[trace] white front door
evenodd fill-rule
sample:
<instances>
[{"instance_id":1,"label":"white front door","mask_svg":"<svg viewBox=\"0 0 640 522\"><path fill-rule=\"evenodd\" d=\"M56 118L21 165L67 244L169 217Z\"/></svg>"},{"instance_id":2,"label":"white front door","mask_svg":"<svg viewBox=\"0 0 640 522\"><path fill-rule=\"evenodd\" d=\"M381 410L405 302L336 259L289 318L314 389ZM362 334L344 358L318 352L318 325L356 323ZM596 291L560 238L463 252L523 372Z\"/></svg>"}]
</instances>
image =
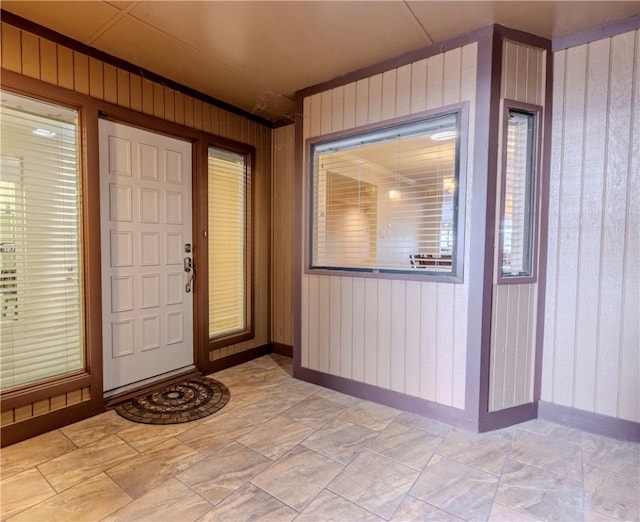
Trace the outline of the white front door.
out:
<instances>
[{"instance_id":1,"label":"white front door","mask_svg":"<svg viewBox=\"0 0 640 522\"><path fill-rule=\"evenodd\" d=\"M107 392L193 365L193 294L186 287L190 273L185 272L185 257L192 257L191 143L105 120L100 120L100 174L104 391Z\"/></svg>"}]
</instances>

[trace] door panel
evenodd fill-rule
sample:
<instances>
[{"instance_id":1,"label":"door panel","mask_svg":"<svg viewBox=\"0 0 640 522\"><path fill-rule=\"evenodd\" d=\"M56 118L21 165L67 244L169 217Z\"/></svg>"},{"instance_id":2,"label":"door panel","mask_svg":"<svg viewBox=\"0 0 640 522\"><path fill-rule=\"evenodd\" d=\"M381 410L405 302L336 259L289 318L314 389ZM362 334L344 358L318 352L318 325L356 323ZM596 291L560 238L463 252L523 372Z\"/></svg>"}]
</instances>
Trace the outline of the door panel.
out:
<instances>
[{"instance_id":1,"label":"door panel","mask_svg":"<svg viewBox=\"0 0 640 522\"><path fill-rule=\"evenodd\" d=\"M193 256L184 245L192 243L191 174L191 143L100 119L100 176L101 214L104 392L109 391L170 372L193 364L193 293L186 288L185 256Z\"/></svg>"}]
</instances>

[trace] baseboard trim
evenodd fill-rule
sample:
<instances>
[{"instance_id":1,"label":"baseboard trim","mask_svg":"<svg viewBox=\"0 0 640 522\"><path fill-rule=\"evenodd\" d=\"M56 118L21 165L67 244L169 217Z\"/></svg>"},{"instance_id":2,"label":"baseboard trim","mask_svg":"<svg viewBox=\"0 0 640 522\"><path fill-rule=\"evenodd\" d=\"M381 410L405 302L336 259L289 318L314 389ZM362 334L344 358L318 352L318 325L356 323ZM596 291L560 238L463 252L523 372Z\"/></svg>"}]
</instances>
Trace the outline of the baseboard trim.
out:
<instances>
[{"instance_id":1,"label":"baseboard trim","mask_svg":"<svg viewBox=\"0 0 640 522\"><path fill-rule=\"evenodd\" d=\"M94 401L86 401L41 415L34 417L2 427L1 432L1 447L5 447L53 430L60 428L96 415L106 411L100 402L97 406Z\"/></svg>"},{"instance_id":2,"label":"baseboard trim","mask_svg":"<svg viewBox=\"0 0 640 522\"><path fill-rule=\"evenodd\" d=\"M481 418L478 428L478 432L486 432L501 429L530 420L537 418L538 412L538 408L536 403L527 403L525 404L516 406L500 410L485 413L484 418Z\"/></svg>"},{"instance_id":3,"label":"baseboard trim","mask_svg":"<svg viewBox=\"0 0 640 522\"><path fill-rule=\"evenodd\" d=\"M276 342L272 342L272 349L273 353L293 358L293 346L288 345Z\"/></svg>"},{"instance_id":4,"label":"baseboard trim","mask_svg":"<svg viewBox=\"0 0 640 522\"><path fill-rule=\"evenodd\" d=\"M570 407L555 404L543 401L539 401L538 408L538 417L547 420L592 433L609 437L636 442L640 442L640 423L627 420L586 411Z\"/></svg>"},{"instance_id":5,"label":"baseboard trim","mask_svg":"<svg viewBox=\"0 0 640 522\"><path fill-rule=\"evenodd\" d=\"M468 430L477 431L477 425L465 419L463 410L404 394L394 391L340 377L301 367L294 364L293 377L308 382L359 398L420 415L437 421Z\"/></svg>"},{"instance_id":6,"label":"baseboard trim","mask_svg":"<svg viewBox=\"0 0 640 522\"><path fill-rule=\"evenodd\" d=\"M219 371L241 364L245 363L268 354L272 353L272 347L270 343L240 352L234 353L207 363L203 372L205 374L207 374Z\"/></svg>"}]
</instances>

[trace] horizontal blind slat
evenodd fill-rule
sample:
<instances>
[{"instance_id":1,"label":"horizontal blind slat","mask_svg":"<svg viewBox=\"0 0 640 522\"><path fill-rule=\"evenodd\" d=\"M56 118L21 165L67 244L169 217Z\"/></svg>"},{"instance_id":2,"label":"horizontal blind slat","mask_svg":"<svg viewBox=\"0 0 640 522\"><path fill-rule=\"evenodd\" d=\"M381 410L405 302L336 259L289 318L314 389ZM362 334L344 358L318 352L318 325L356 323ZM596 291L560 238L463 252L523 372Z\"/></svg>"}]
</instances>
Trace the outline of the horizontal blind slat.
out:
<instances>
[{"instance_id":1,"label":"horizontal blind slat","mask_svg":"<svg viewBox=\"0 0 640 522\"><path fill-rule=\"evenodd\" d=\"M4 390L35 381L82 370L84 365L82 238L81 223L82 193L79 173L77 112L2 92L2 178L0 182L0 242L2 246L0 273L0 323L2 342L0 347L1 371L0 387Z\"/></svg>"},{"instance_id":2,"label":"horizontal blind slat","mask_svg":"<svg viewBox=\"0 0 640 522\"><path fill-rule=\"evenodd\" d=\"M244 156L210 147L208 168L209 172L208 202L209 258L209 336L214 337L244 330L245 324L245 231L247 215L246 202L248 184L246 178L247 173Z\"/></svg>"},{"instance_id":3,"label":"horizontal blind slat","mask_svg":"<svg viewBox=\"0 0 640 522\"><path fill-rule=\"evenodd\" d=\"M455 242L454 232L457 218L454 211L456 203L458 140L439 141L436 132L449 130L453 139L458 132L458 115L452 114L402 126L369 132L364 135L337 139L335 142L313 146L312 204L314 209L312 224L312 265L342 268L374 267L395 270L411 269L414 256L428 256L438 271L451 271Z\"/></svg>"}]
</instances>

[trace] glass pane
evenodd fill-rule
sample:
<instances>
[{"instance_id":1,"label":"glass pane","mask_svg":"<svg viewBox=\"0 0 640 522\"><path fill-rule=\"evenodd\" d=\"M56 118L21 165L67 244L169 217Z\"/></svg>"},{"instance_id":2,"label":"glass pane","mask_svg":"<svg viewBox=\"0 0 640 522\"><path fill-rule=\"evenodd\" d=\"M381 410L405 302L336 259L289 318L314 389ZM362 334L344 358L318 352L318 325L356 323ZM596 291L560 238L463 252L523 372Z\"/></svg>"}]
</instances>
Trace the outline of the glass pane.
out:
<instances>
[{"instance_id":1,"label":"glass pane","mask_svg":"<svg viewBox=\"0 0 640 522\"><path fill-rule=\"evenodd\" d=\"M1 126L2 179L0 183L0 318L1 338L0 385L3 390L83 370L85 366L84 349L83 271L81 217L81 186L78 143L78 115L75 111L2 91Z\"/></svg>"},{"instance_id":2,"label":"glass pane","mask_svg":"<svg viewBox=\"0 0 640 522\"><path fill-rule=\"evenodd\" d=\"M502 246L501 275L505 277L514 276L528 276L532 274L533 216L535 157L535 115L511 110L509 114L507 125L506 161L504 177L504 192L502 228L501 238Z\"/></svg>"},{"instance_id":3,"label":"glass pane","mask_svg":"<svg viewBox=\"0 0 640 522\"><path fill-rule=\"evenodd\" d=\"M246 327L246 225L246 179L245 156L210 147L208 158L208 259L209 281L209 338L218 337L244 331Z\"/></svg>"},{"instance_id":4,"label":"glass pane","mask_svg":"<svg viewBox=\"0 0 640 522\"><path fill-rule=\"evenodd\" d=\"M312 267L401 271L417 270L449 274L453 272L456 239L458 164L458 114L451 114L396 127L388 128L314 147L313 168Z\"/></svg>"}]
</instances>

